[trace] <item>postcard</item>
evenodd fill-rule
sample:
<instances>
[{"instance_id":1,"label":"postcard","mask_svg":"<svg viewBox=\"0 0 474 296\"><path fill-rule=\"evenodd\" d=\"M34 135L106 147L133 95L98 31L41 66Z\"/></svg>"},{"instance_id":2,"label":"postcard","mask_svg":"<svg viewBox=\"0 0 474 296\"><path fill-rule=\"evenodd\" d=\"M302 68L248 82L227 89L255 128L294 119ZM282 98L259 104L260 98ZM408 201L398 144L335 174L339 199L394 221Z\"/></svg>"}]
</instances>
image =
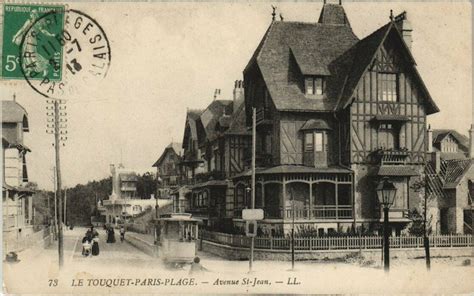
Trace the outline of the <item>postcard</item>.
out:
<instances>
[{"instance_id":1,"label":"postcard","mask_svg":"<svg viewBox=\"0 0 474 296\"><path fill-rule=\"evenodd\" d=\"M221 1L211 2L149 1L8 1L0 3L0 94L2 102L2 280L4 294L440 294L474 294L474 134L472 94L472 7L469 1L407 1L367 2L338 0L306 1Z\"/></svg>"}]
</instances>

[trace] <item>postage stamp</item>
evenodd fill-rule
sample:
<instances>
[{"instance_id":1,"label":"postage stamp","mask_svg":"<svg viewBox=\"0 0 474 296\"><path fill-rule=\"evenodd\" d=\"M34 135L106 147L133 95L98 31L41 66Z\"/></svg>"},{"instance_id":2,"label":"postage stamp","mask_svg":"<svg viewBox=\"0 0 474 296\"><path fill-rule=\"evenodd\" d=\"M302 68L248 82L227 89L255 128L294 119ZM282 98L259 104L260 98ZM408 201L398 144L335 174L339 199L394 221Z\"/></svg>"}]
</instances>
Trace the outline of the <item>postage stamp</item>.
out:
<instances>
[{"instance_id":1,"label":"postage stamp","mask_svg":"<svg viewBox=\"0 0 474 296\"><path fill-rule=\"evenodd\" d=\"M32 64L28 72L35 70L52 81L59 81L62 77L62 70L60 62L62 58L62 47L53 48L46 46L54 41L56 34L61 33L64 27L64 5L30 5L4 4L3 21L2 63L1 76L5 79L24 79L20 64L20 46L23 45L23 51L29 51L30 55L27 59L31 61L35 60L34 67ZM38 21L42 15L55 11L56 19L54 23L46 23L46 20ZM42 42L42 46L37 46L38 42ZM35 77L31 79L42 79L39 77ZM34 31L36 34L27 34Z\"/></svg>"},{"instance_id":2,"label":"postage stamp","mask_svg":"<svg viewBox=\"0 0 474 296\"><path fill-rule=\"evenodd\" d=\"M66 11L51 11L36 19L26 30L19 47L19 63L23 77L34 90L43 96L49 98L69 98L72 93L81 93L80 89L85 87L89 88L91 84L106 76L111 56L109 43L105 33L99 24L91 17L84 13L77 10L68 10ZM53 73L61 73L61 70L65 71L63 79L58 80L51 77L49 70ZM51 34L48 30L60 27L65 16L65 27L61 30ZM41 33L51 38L40 38ZM60 53L64 51L64 56Z\"/></svg>"}]
</instances>

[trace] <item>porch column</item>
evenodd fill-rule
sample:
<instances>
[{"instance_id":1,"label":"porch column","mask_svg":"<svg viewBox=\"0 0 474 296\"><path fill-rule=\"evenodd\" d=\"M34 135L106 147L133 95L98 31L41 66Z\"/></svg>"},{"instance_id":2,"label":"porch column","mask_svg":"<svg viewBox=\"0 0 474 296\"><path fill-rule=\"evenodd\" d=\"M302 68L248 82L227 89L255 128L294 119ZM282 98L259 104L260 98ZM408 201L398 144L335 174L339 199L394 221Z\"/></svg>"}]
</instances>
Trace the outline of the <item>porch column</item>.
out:
<instances>
[{"instance_id":1,"label":"porch column","mask_svg":"<svg viewBox=\"0 0 474 296\"><path fill-rule=\"evenodd\" d=\"M311 219L312 219L313 203L313 184L311 181L309 184L309 211L308 218Z\"/></svg>"},{"instance_id":2,"label":"porch column","mask_svg":"<svg viewBox=\"0 0 474 296\"><path fill-rule=\"evenodd\" d=\"M287 199L286 194L286 176L283 176L282 189L282 201L283 205L282 206L283 212L282 217L283 219L286 218L286 203Z\"/></svg>"},{"instance_id":3,"label":"porch column","mask_svg":"<svg viewBox=\"0 0 474 296\"><path fill-rule=\"evenodd\" d=\"M265 189L264 189L265 187L263 182L259 183L261 184L261 189L262 187L261 194L262 208L265 208Z\"/></svg>"}]
</instances>

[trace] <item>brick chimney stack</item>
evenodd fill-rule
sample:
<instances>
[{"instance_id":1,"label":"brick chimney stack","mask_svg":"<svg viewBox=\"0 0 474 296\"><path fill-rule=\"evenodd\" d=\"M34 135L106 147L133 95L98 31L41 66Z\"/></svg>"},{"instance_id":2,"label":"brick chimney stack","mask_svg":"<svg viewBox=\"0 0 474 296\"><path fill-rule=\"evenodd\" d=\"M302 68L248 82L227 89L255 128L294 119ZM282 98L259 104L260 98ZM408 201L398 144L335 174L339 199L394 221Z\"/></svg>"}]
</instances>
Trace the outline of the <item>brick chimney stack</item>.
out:
<instances>
[{"instance_id":1,"label":"brick chimney stack","mask_svg":"<svg viewBox=\"0 0 474 296\"><path fill-rule=\"evenodd\" d=\"M411 51L413 39L412 41L412 35L413 29L410 22L408 20L407 16L407 12L405 11L394 18L395 23L403 38L408 48L409 48Z\"/></svg>"},{"instance_id":2,"label":"brick chimney stack","mask_svg":"<svg viewBox=\"0 0 474 296\"><path fill-rule=\"evenodd\" d=\"M233 112L235 113L243 102L244 102L244 88L243 81L241 80L236 80L234 84L233 97Z\"/></svg>"}]
</instances>

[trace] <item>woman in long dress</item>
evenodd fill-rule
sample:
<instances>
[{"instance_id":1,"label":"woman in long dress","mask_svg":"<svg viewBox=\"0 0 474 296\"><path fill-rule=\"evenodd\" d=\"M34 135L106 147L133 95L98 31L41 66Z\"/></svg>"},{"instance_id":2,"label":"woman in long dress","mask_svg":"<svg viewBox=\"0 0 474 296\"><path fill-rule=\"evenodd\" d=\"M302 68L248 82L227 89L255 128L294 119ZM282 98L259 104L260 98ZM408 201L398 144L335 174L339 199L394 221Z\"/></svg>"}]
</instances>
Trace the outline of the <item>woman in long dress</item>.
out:
<instances>
[{"instance_id":1,"label":"woman in long dress","mask_svg":"<svg viewBox=\"0 0 474 296\"><path fill-rule=\"evenodd\" d=\"M92 255L95 256L99 255L100 250L99 249L99 240L98 236L95 236L92 240Z\"/></svg>"},{"instance_id":2,"label":"woman in long dress","mask_svg":"<svg viewBox=\"0 0 474 296\"><path fill-rule=\"evenodd\" d=\"M115 243L115 235L113 227L109 227L107 231L107 243Z\"/></svg>"}]
</instances>

